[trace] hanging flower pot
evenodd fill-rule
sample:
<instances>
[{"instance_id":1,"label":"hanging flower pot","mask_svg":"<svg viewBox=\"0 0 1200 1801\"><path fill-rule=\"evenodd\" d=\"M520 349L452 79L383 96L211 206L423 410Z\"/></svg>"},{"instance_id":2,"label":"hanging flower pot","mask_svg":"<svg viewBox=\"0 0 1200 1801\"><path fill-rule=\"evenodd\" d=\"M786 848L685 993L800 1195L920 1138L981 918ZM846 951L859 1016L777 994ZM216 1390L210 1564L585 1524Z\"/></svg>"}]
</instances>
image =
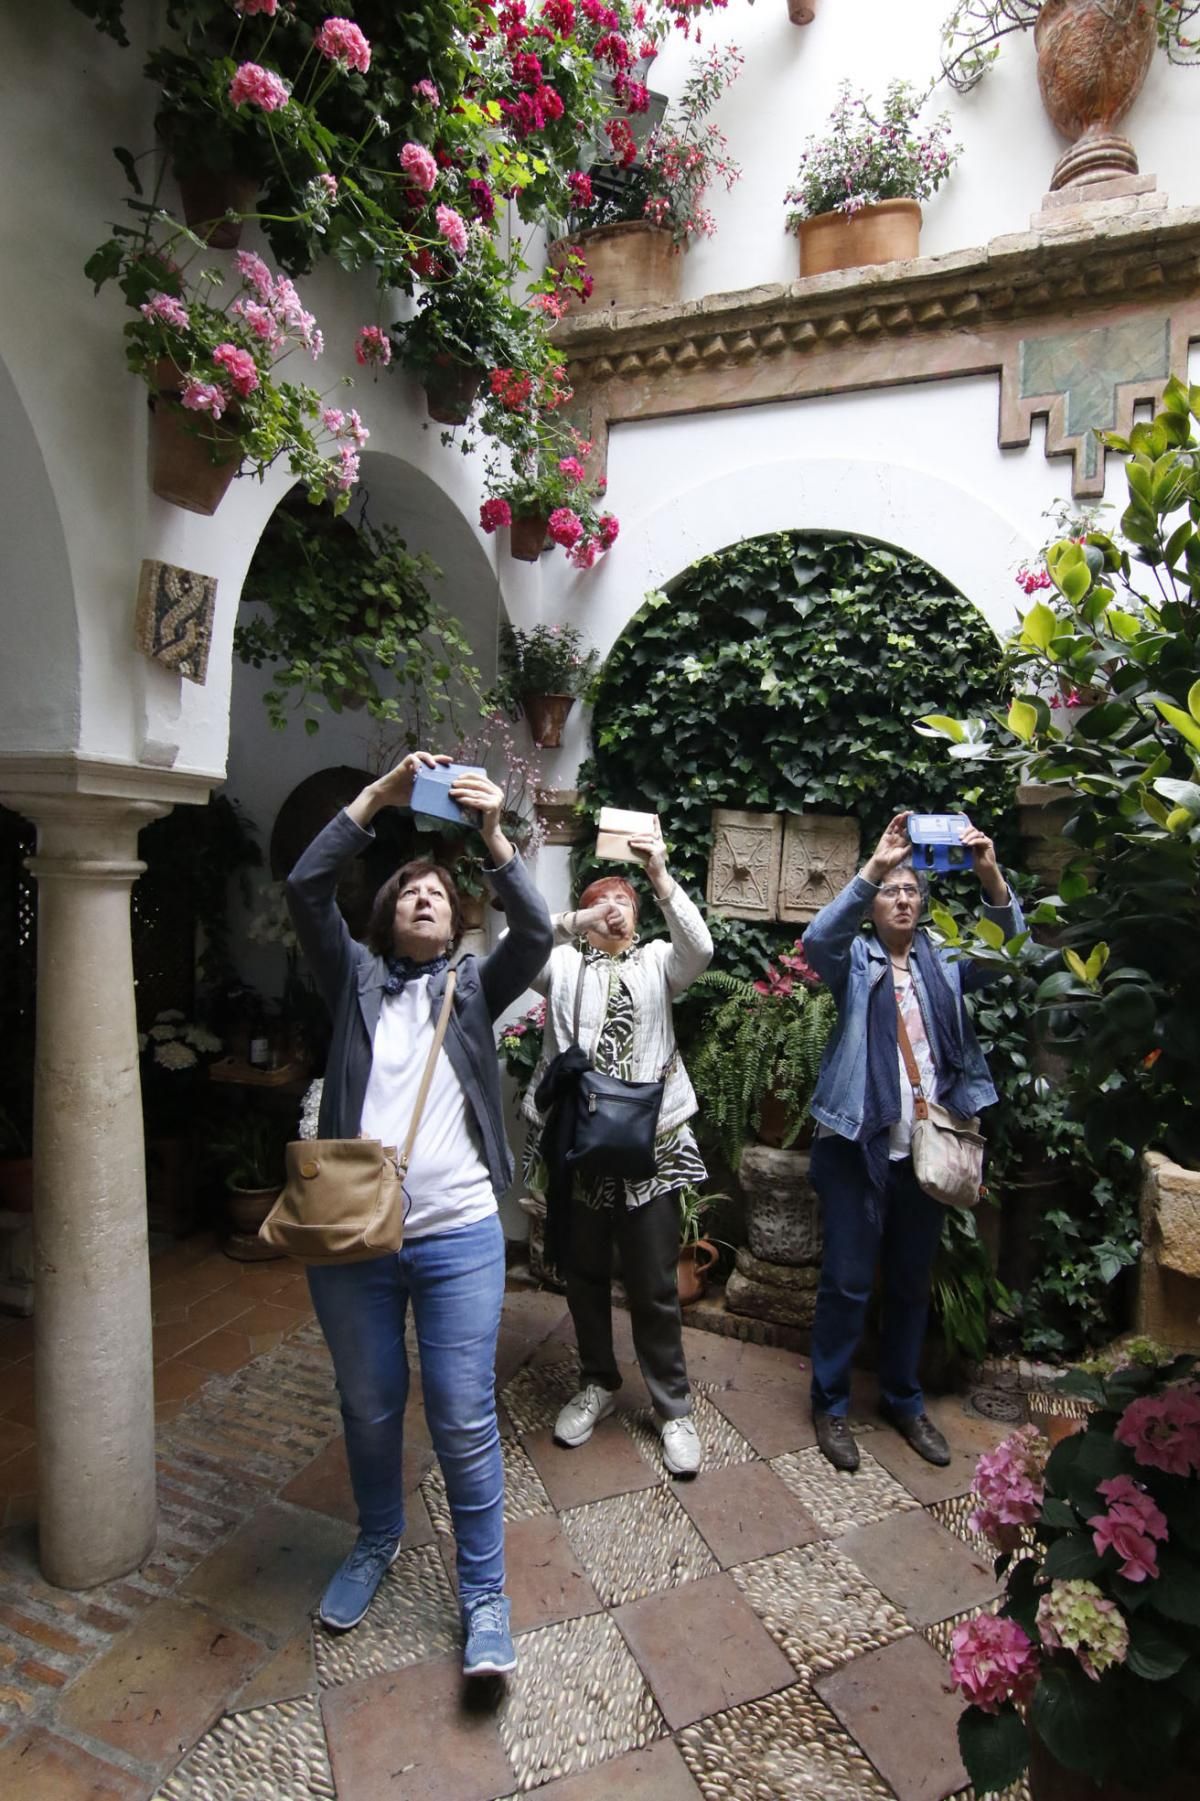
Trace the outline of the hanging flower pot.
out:
<instances>
[{"instance_id":1,"label":"hanging flower pot","mask_svg":"<svg viewBox=\"0 0 1200 1801\"><path fill-rule=\"evenodd\" d=\"M467 423L485 372L477 366L466 364L447 356L438 359L436 365L428 370L423 379L428 414L431 420L449 426L459 426Z\"/></svg>"},{"instance_id":2,"label":"hanging flower pot","mask_svg":"<svg viewBox=\"0 0 1200 1801\"><path fill-rule=\"evenodd\" d=\"M799 240L802 277L917 257L922 216L920 204L914 199L890 199L865 206L855 213L829 212L800 220L796 228Z\"/></svg>"},{"instance_id":3,"label":"hanging flower pot","mask_svg":"<svg viewBox=\"0 0 1200 1801\"><path fill-rule=\"evenodd\" d=\"M594 285L586 303L565 288L562 293L569 314L585 306L590 314L606 311L670 305L679 299L682 282L683 259L671 232L644 220L622 221L579 232L569 239L559 239L550 245L548 255L552 266L562 267L570 250L579 251Z\"/></svg>"},{"instance_id":4,"label":"hanging flower pot","mask_svg":"<svg viewBox=\"0 0 1200 1801\"><path fill-rule=\"evenodd\" d=\"M151 422L150 428L151 488L157 496L187 510L211 516L218 507L243 460L236 427L209 419L201 436L189 430L177 406L181 371L170 361L159 363L157 392L150 396ZM228 407L225 419L236 418L236 407Z\"/></svg>"},{"instance_id":5,"label":"hanging flower pot","mask_svg":"<svg viewBox=\"0 0 1200 1801\"><path fill-rule=\"evenodd\" d=\"M702 1238L691 1243L680 1246L677 1264L677 1287L681 1306L690 1305L703 1298L707 1290L707 1275L718 1259L719 1253L711 1241Z\"/></svg>"},{"instance_id":6,"label":"hanging flower pot","mask_svg":"<svg viewBox=\"0 0 1200 1801\"><path fill-rule=\"evenodd\" d=\"M536 562L547 542L548 514L519 514L512 517L510 528L510 555L517 560Z\"/></svg>"},{"instance_id":7,"label":"hanging flower pot","mask_svg":"<svg viewBox=\"0 0 1200 1801\"><path fill-rule=\"evenodd\" d=\"M815 16L816 0L787 0L788 14L790 21L797 26L804 26L810 24Z\"/></svg>"},{"instance_id":8,"label":"hanging flower pot","mask_svg":"<svg viewBox=\"0 0 1200 1801\"><path fill-rule=\"evenodd\" d=\"M1034 27L1039 88L1045 109L1057 129L1073 143L1059 159L1049 182L1052 190L1088 184L1138 172L1137 153L1129 139L1115 130L1141 91L1157 41L1157 9L1143 0L1044 0Z\"/></svg>"},{"instance_id":9,"label":"hanging flower pot","mask_svg":"<svg viewBox=\"0 0 1200 1801\"><path fill-rule=\"evenodd\" d=\"M257 177L234 170L218 171L198 168L178 178L181 205L187 225L198 232L210 247L218 249L235 249L240 242L243 220L224 217L227 213L248 214L256 209L260 185Z\"/></svg>"},{"instance_id":10,"label":"hanging flower pot","mask_svg":"<svg viewBox=\"0 0 1200 1801\"><path fill-rule=\"evenodd\" d=\"M525 693L520 696L521 709L525 716L534 743L537 747L556 749L561 747L563 729L568 715L574 704L574 695Z\"/></svg>"}]
</instances>

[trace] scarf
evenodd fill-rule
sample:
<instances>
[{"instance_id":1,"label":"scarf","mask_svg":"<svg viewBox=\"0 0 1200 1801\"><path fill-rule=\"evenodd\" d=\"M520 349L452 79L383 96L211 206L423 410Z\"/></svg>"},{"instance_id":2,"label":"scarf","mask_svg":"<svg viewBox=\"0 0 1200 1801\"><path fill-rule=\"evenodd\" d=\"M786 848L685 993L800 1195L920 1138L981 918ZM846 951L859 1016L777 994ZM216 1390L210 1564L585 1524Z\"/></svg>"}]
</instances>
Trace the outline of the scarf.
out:
<instances>
[{"instance_id":1,"label":"scarf","mask_svg":"<svg viewBox=\"0 0 1200 1801\"><path fill-rule=\"evenodd\" d=\"M449 965L449 954L445 953L431 960L422 962L409 957L396 956L385 959L388 972L383 984L384 995L398 995L410 980L422 977L434 977Z\"/></svg>"}]
</instances>

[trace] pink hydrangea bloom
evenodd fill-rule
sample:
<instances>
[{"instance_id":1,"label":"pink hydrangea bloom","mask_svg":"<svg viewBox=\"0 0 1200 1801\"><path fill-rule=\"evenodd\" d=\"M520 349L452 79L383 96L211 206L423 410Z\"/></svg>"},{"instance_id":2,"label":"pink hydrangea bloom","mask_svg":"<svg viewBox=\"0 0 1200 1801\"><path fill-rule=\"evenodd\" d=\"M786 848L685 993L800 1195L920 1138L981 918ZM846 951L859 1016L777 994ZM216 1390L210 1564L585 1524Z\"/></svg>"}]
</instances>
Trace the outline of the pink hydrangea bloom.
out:
<instances>
[{"instance_id":1,"label":"pink hydrangea bloom","mask_svg":"<svg viewBox=\"0 0 1200 1801\"><path fill-rule=\"evenodd\" d=\"M1050 1447L1034 1426L1024 1426L1011 1435L992 1451L981 1456L976 1469L974 1492L980 1503L969 1519L970 1527L1002 1545L1012 1534L1001 1529L1032 1525L1039 1516L1044 1492L1043 1471Z\"/></svg>"},{"instance_id":2,"label":"pink hydrangea bloom","mask_svg":"<svg viewBox=\"0 0 1200 1801\"><path fill-rule=\"evenodd\" d=\"M1037 1623L1042 1645L1051 1650L1064 1650L1074 1653L1086 1675L1095 1682L1111 1666L1125 1661L1129 1645L1128 1626L1118 1606L1092 1581L1076 1579L1054 1582L1038 1604Z\"/></svg>"},{"instance_id":3,"label":"pink hydrangea bloom","mask_svg":"<svg viewBox=\"0 0 1200 1801\"><path fill-rule=\"evenodd\" d=\"M233 0L234 9L243 14L249 16L257 14L273 17L277 13L278 0Z\"/></svg>"},{"instance_id":4,"label":"pink hydrangea bloom","mask_svg":"<svg viewBox=\"0 0 1200 1801\"><path fill-rule=\"evenodd\" d=\"M160 292L151 295L150 299L139 308L142 315L149 320L162 323L183 330L189 329L190 317L185 306L175 297Z\"/></svg>"},{"instance_id":5,"label":"pink hydrangea bloom","mask_svg":"<svg viewBox=\"0 0 1200 1801\"><path fill-rule=\"evenodd\" d=\"M355 359L359 365L376 365L385 367L390 364L392 353L390 341L382 328L376 325L366 325L359 330L355 343Z\"/></svg>"},{"instance_id":6,"label":"pink hydrangea bloom","mask_svg":"<svg viewBox=\"0 0 1200 1801\"><path fill-rule=\"evenodd\" d=\"M619 520L611 514L600 514L598 521L599 535L601 546L604 550L608 550L616 540L619 534Z\"/></svg>"},{"instance_id":7,"label":"pink hydrangea bloom","mask_svg":"<svg viewBox=\"0 0 1200 1801\"><path fill-rule=\"evenodd\" d=\"M500 527L511 525L512 515L510 503L505 499L497 497L487 500L482 504L480 512L480 525L485 532L491 533Z\"/></svg>"},{"instance_id":8,"label":"pink hydrangea bloom","mask_svg":"<svg viewBox=\"0 0 1200 1801\"><path fill-rule=\"evenodd\" d=\"M460 256L465 255L468 245L467 227L460 214L454 209L444 204L439 204L435 213L438 229L454 251Z\"/></svg>"},{"instance_id":9,"label":"pink hydrangea bloom","mask_svg":"<svg viewBox=\"0 0 1200 1801\"><path fill-rule=\"evenodd\" d=\"M955 1628L952 1635L951 1675L953 1681L970 1703L989 1713L995 1713L1006 1699L1023 1702L1029 1699L1037 1680L1038 1658L1034 1645L1016 1622L1006 1617L981 1614Z\"/></svg>"},{"instance_id":10,"label":"pink hydrangea bloom","mask_svg":"<svg viewBox=\"0 0 1200 1801\"><path fill-rule=\"evenodd\" d=\"M1098 1491L1108 1502L1108 1511L1091 1517L1088 1521L1093 1530L1093 1541L1097 1554L1102 1556L1110 1548L1121 1561L1120 1574L1128 1580L1137 1582L1158 1577L1155 1541L1164 1542L1169 1535L1166 1518L1150 1496L1128 1476L1118 1476L1098 1484Z\"/></svg>"},{"instance_id":11,"label":"pink hydrangea bloom","mask_svg":"<svg viewBox=\"0 0 1200 1801\"><path fill-rule=\"evenodd\" d=\"M180 396L182 406L188 410L210 413L214 421L220 419L225 409L227 398L221 387L216 384L202 382L194 378L187 378L183 383Z\"/></svg>"},{"instance_id":12,"label":"pink hydrangea bloom","mask_svg":"<svg viewBox=\"0 0 1200 1801\"><path fill-rule=\"evenodd\" d=\"M1200 1473L1200 1388L1189 1384L1167 1388L1158 1394L1141 1397L1130 1403L1119 1420L1114 1434L1118 1441L1131 1447L1137 1463L1176 1475L1187 1476Z\"/></svg>"},{"instance_id":13,"label":"pink hydrangea bloom","mask_svg":"<svg viewBox=\"0 0 1200 1801\"><path fill-rule=\"evenodd\" d=\"M344 18L332 17L326 21L314 35L314 47L326 57L339 63L343 68L364 73L369 69L371 58L370 44L356 24Z\"/></svg>"},{"instance_id":14,"label":"pink hydrangea bloom","mask_svg":"<svg viewBox=\"0 0 1200 1801\"><path fill-rule=\"evenodd\" d=\"M585 470L582 464L577 458L569 456L559 460L558 467L560 472L576 484L581 483L585 477Z\"/></svg>"},{"instance_id":15,"label":"pink hydrangea bloom","mask_svg":"<svg viewBox=\"0 0 1200 1801\"><path fill-rule=\"evenodd\" d=\"M400 153L399 161L404 170L423 191L428 192L432 190L436 182L438 173L437 163L431 152L424 145L411 141L404 145Z\"/></svg>"},{"instance_id":16,"label":"pink hydrangea bloom","mask_svg":"<svg viewBox=\"0 0 1200 1801\"><path fill-rule=\"evenodd\" d=\"M227 372L232 387L239 396L246 397L259 387L260 381L258 370L252 354L229 342L216 346L212 354L212 360Z\"/></svg>"},{"instance_id":17,"label":"pink hydrangea bloom","mask_svg":"<svg viewBox=\"0 0 1200 1801\"><path fill-rule=\"evenodd\" d=\"M290 91L286 83L277 75L252 62L246 62L239 67L230 84L228 96L234 106L252 104L269 113L279 110L288 104Z\"/></svg>"},{"instance_id":18,"label":"pink hydrangea bloom","mask_svg":"<svg viewBox=\"0 0 1200 1801\"><path fill-rule=\"evenodd\" d=\"M253 288L260 301L269 302L275 297L275 282L268 267L261 257L250 251L238 251L235 262L244 284Z\"/></svg>"},{"instance_id":19,"label":"pink hydrangea bloom","mask_svg":"<svg viewBox=\"0 0 1200 1801\"><path fill-rule=\"evenodd\" d=\"M567 507L556 508L550 515L548 522L548 533L552 541L569 551L583 535L584 529L581 520L573 510Z\"/></svg>"}]
</instances>

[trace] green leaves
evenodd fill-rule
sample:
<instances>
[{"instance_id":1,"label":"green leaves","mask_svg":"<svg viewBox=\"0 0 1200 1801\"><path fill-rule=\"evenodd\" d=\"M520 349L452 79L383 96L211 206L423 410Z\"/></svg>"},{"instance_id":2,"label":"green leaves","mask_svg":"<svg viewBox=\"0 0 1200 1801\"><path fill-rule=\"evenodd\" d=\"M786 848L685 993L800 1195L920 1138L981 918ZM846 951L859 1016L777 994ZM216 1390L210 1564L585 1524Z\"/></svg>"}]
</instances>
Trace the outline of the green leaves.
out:
<instances>
[{"instance_id":1,"label":"green leaves","mask_svg":"<svg viewBox=\"0 0 1200 1801\"><path fill-rule=\"evenodd\" d=\"M994 1715L974 1706L968 1707L960 1717L958 1724L958 1740L961 1757L976 1791L982 1795L1004 1789L1017 1782L1026 1769L1028 1761L1028 1738L1025 1725L1015 1707L1006 1701Z\"/></svg>"},{"instance_id":2,"label":"green leaves","mask_svg":"<svg viewBox=\"0 0 1200 1801\"><path fill-rule=\"evenodd\" d=\"M1042 602L1037 601L1025 614L1022 622L1021 639L1042 651L1046 651L1058 628L1058 621L1052 610Z\"/></svg>"},{"instance_id":3,"label":"green leaves","mask_svg":"<svg viewBox=\"0 0 1200 1801\"><path fill-rule=\"evenodd\" d=\"M1006 718L1008 729L1027 744L1032 740L1038 723L1036 710L1030 703L1015 699L1010 705Z\"/></svg>"}]
</instances>

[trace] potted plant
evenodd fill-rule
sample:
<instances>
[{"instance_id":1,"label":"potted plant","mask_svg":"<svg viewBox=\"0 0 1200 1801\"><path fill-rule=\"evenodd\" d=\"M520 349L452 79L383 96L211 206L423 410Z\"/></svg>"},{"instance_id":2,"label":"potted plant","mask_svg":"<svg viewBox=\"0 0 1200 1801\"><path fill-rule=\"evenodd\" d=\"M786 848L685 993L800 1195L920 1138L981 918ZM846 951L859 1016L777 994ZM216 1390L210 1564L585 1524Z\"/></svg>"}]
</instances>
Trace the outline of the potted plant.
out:
<instances>
[{"instance_id":1,"label":"potted plant","mask_svg":"<svg viewBox=\"0 0 1200 1801\"><path fill-rule=\"evenodd\" d=\"M1196 0L960 0L943 26L943 74L960 93L972 89L995 60L1004 35L1034 29L1040 94L1052 122L1072 142L1051 175L1051 190L1137 173L1138 160L1132 143L1115 129L1140 94L1156 44L1176 63L1193 65L1200 57L1200 38L1187 30L1200 12Z\"/></svg>"},{"instance_id":2,"label":"potted plant","mask_svg":"<svg viewBox=\"0 0 1200 1801\"><path fill-rule=\"evenodd\" d=\"M467 423L488 370L496 368L524 368L543 359L538 316L512 299L509 290L510 271L486 234L473 233L463 258L433 256L427 266L425 283L412 318L394 323L389 334L399 363L423 385L429 418L448 427Z\"/></svg>"},{"instance_id":3,"label":"potted plant","mask_svg":"<svg viewBox=\"0 0 1200 1801\"><path fill-rule=\"evenodd\" d=\"M245 467L260 476L282 456L315 501L331 497L336 513L345 509L358 476L360 448L369 435L356 412L329 407L314 388L275 379L277 365L300 348L318 358L324 339L288 277L274 277L262 259L247 251L236 254L238 281L224 306L216 304L223 272L192 267L201 240L155 213L141 230L118 227L85 265L96 291L115 278L135 315L125 328L127 364L151 389L152 488L160 497L193 511L212 515L234 476Z\"/></svg>"},{"instance_id":4,"label":"potted plant","mask_svg":"<svg viewBox=\"0 0 1200 1801\"><path fill-rule=\"evenodd\" d=\"M716 998L705 1018L688 1067L706 1119L717 1132L726 1160L736 1170L747 1138L753 1131L761 1140L787 1149L795 1145L801 1133L822 1055L837 1019L833 999L804 958L801 940L779 956L763 978L751 982L722 971L709 971L693 984L693 994Z\"/></svg>"},{"instance_id":5,"label":"potted plant","mask_svg":"<svg viewBox=\"0 0 1200 1801\"><path fill-rule=\"evenodd\" d=\"M1181 1801L1194 1794L1200 1747L1200 1389L1191 1355L1166 1361L1153 1351L1147 1360L1120 1361L1107 1372L1075 1370L1058 1387L1091 1408L1081 1429L1051 1448L1028 1426L979 1460L972 1526L997 1544L1004 1587L998 1615L982 1614L953 1630L951 1675L969 1704L959 1723L960 1751L976 1792L991 1792L1018 1781L1028 1766L1032 1801Z\"/></svg>"},{"instance_id":6,"label":"potted plant","mask_svg":"<svg viewBox=\"0 0 1200 1801\"><path fill-rule=\"evenodd\" d=\"M213 1155L226 1180L229 1231L223 1245L226 1254L240 1261L272 1260L283 1254L259 1239L258 1231L278 1196L284 1180L282 1148L285 1134L278 1118L249 1109L229 1119L212 1144Z\"/></svg>"},{"instance_id":7,"label":"potted plant","mask_svg":"<svg viewBox=\"0 0 1200 1801\"><path fill-rule=\"evenodd\" d=\"M539 625L525 630L506 623L501 627L499 652L501 689L508 704L525 714L535 745L544 748L559 748L563 726L576 697L585 690L595 670L599 654L593 649L585 650L580 630L572 625Z\"/></svg>"},{"instance_id":8,"label":"potted plant","mask_svg":"<svg viewBox=\"0 0 1200 1801\"><path fill-rule=\"evenodd\" d=\"M679 1193L680 1215L680 1247L677 1268L677 1282L680 1304L686 1306L700 1300L706 1294L708 1274L719 1259L719 1241L711 1240L704 1232L704 1223L716 1206L729 1200L730 1196L719 1192L703 1193L687 1185Z\"/></svg>"},{"instance_id":9,"label":"potted plant","mask_svg":"<svg viewBox=\"0 0 1200 1801\"><path fill-rule=\"evenodd\" d=\"M498 1043L498 1053L507 1073L516 1085L518 1101L522 1098L542 1055L546 1004L543 999L517 1019L504 1025Z\"/></svg>"},{"instance_id":10,"label":"potted plant","mask_svg":"<svg viewBox=\"0 0 1200 1801\"><path fill-rule=\"evenodd\" d=\"M510 529L509 552L516 560L535 561L548 544L559 545L575 568L587 571L615 543L620 528L617 516L601 509L607 478L589 479L585 464L593 446L570 428L562 428L543 416L527 420L518 435L509 430L510 453L493 446L485 465L486 498L480 510L480 527L489 534L506 525ZM514 379L514 370L493 371L493 382Z\"/></svg>"},{"instance_id":11,"label":"potted plant","mask_svg":"<svg viewBox=\"0 0 1200 1801\"><path fill-rule=\"evenodd\" d=\"M843 82L825 135L809 139L801 158L797 180L784 197L790 208L786 227L799 238L802 275L915 257L918 253L922 201L931 197L950 173L961 147L949 145L949 118L944 114L922 133L914 126L927 96L910 83L898 80L889 84L877 116L866 96L852 94L849 82Z\"/></svg>"}]
</instances>

